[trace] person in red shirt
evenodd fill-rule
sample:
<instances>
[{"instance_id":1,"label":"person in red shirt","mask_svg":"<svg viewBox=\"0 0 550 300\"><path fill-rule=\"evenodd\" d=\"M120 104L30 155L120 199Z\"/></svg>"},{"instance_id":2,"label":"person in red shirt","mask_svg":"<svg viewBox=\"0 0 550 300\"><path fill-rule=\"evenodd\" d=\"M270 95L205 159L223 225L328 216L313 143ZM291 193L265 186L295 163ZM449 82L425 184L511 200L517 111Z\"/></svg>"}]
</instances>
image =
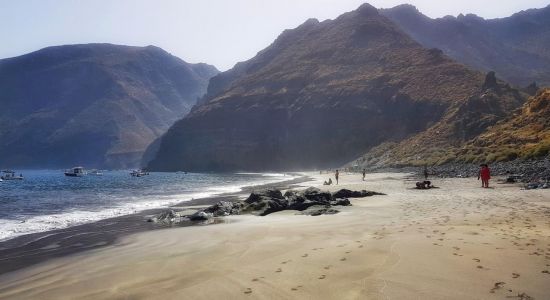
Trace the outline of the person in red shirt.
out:
<instances>
[{"instance_id":1,"label":"person in red shirt","mask_svg":"<svg viewBox=\"0 0 550 300\"><path fill-rule=\"evenodd\" d=\"M481 179L483 188L488 188L489 186L490 172L490 170L487 164L482 164L478 176L478 180Z\"/></svg>"}]
</instances>

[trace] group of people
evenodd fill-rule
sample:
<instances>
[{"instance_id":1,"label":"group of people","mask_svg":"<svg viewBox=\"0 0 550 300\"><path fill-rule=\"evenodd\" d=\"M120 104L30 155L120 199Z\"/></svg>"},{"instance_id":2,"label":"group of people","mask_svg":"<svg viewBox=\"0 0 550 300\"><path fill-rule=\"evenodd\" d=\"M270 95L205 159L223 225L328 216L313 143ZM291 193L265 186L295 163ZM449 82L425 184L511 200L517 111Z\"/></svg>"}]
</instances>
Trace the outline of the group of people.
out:
<instances>
[{"instance_id":1,"label":"group of people","mask_svg":"<svg viewBox=\"0 0 550 300\"><path fill-rule=\"evenodd\" d=\"M480 169L478 175L478 180L482 180L482 188L489 188L489 181L491 177L490 169L487 164L481 164ZM421 182L417 182L416 186L420 189L428 189L433 187L430 181L428 181L429 174L427 166L425 166L423 173L425 180ZM338 168L334 174L336 185L338 185L339 181L339 176L340 174ZM333 182L331 178L329 178L328 181L324 181L323 185L332 185ZM366 169L363 169L362 174L362 180L365 180L366 173Z\"/></svg>"}]
</instances>

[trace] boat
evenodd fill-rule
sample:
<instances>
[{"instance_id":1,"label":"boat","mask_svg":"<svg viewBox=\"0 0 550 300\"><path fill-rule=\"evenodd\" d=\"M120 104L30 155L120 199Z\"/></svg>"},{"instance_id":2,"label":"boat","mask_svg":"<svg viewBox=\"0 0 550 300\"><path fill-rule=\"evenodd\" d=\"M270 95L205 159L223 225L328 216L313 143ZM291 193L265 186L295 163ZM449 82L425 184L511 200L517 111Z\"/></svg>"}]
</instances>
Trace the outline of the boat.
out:
<instances>
[{"instance_id":1,"label":"boat","mask_svg":"<svg viewBox=\"0 0 550 300\"><path fill-rule=\"evenodd\" d=\"M138 169L139 170L134 170L129 174L133 177L141 177L146 175L150 175L148 174L150 173L144 170Z\"/></svg>"},{"instance_id":2,"label":"boat","mask_svg":"<svg viewBox=\"0 0 550 300\"><path fill-rule=\"evenodd\" d=\"M13 170L4 170L2 171L3 175L1 177L0 175L0 179L5 180L22 180L25 178L20 173L18 177Z\"/></svg>"},{"instance_id":3,"label":"boat","mask_svg":"<svg viewBox=\"0 0 550 300\"><path fill-rule=\"evenodd\" d=\"M73 167L72 169L66 170L64 174L69 177L81 177L85 175L86 175L86 173L83 167Z\"/></svg>"},{"instance_id":4,"label":"boat","mask_svg":"<svg viewBox=\"0 0 550 300\"><path fill-rule=\"evenodd\" d=\"M103 176L103 174L100 170L94 169L92 170L88 173L89 175L98 176Z\"/></svg>"}]
</instances>

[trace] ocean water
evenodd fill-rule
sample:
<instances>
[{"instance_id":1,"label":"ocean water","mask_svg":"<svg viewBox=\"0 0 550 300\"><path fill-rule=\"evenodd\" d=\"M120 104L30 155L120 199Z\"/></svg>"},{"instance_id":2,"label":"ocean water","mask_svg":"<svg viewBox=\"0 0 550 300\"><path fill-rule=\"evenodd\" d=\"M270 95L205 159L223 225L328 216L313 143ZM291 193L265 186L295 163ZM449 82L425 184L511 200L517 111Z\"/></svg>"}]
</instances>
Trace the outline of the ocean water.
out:
<instances>
[{"instance_id":1,"label":"ocean water","mask_svg":"<svg viewBox=\"0 0 550 300\"><path fill-rule=\"evenodd\" d=\"M27 234L68 227L117 216L125 215L149 209L167 207L185 201L231 192L238 192L245 186L266 184L293 179L291 175L277 174L239 173L231 174L155 173L142 177L131 177L128 171L105 171L103 176L67 177L59 170L38 170L34 171L21 171L25 179L21 181L0 181L0 241Z\"/></svg>"}]
</instances>

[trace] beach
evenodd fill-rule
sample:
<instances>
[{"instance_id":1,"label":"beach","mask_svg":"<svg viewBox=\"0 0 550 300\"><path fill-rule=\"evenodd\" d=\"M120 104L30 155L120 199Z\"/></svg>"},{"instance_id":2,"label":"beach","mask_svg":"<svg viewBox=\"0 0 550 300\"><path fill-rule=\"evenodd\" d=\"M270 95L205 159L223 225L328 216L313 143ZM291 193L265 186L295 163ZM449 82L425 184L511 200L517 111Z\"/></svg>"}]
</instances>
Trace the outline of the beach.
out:
<instances>
[{"instance_id":1,"label":"beach","mask_svg":"<svg viewBox=\"0 0 550 300\"><path fill-rule=\"evenodd\" d=\"M107 246L47 260L41 263L0 275L0 299L208 299L504 299L550 299L550 197L547 190L522 190L519 185L491 183L493 188L483 189L475 178L453 179L432 179L437 188L428 190L413 190L417 177L403 173L368 173L364 182L359 174L341 174L339 186L321 186L330 174L307 173L313 181L302 183L303 187L314 186L333 191L343 188L381 192L387 195L350 199L353 206L337 207L339 214L316 216L296 215L296 211L283 211L263 217L243 215L225 217L223 223L209 226L192 226L141 232L122 236Z\"/></svg>"}]
</instances>

